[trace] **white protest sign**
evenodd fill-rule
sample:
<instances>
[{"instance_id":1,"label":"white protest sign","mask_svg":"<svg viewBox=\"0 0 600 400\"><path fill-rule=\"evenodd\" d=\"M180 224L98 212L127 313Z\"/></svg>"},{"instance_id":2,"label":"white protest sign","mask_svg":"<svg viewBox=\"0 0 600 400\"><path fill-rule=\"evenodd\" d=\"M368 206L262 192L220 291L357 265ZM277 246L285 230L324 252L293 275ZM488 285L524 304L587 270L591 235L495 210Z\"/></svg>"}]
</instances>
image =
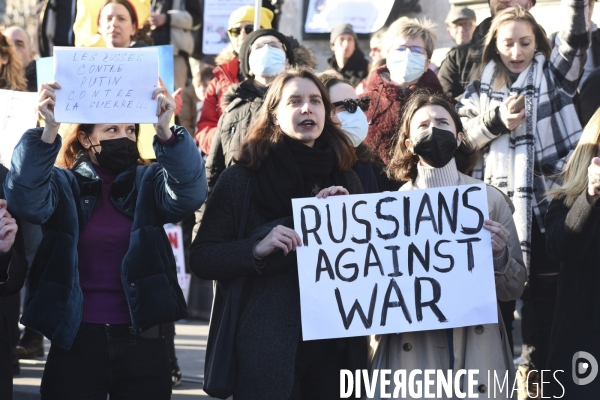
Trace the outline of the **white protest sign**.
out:
<instances>
[{"instance_id":1,"label":"white protest sign","mask_svg":"<svg viewBox=\"0 0 600 400\"><path fill-rule=\"evenodd\" d=\"M152 93L158 84L159 59L157 49L152 47L129 49L131 48L88 48L54 47L54 80L60 84L62 88L56 92L55 118L57 122L76 123L155 123L159 120L156 115L157 101L152 99Z\"/></svg>"},{"instance_id":2,"label":"white protest sign","mask_svg":"<svg viewBox=\"0 0 600 400\"><path fill-rule=\"evenodd\" d=\"M204 0L204 13L202 53L207 54L219 54L223 48L229 44L230 40L227 32L230 15L237 9L243 6L255 6L255 0Z\"/></svg>"},{"instance_id":3,"label":"white protest sign","mask_svg":"<svg viewBox=\"0 0 600 400\"><path fill-rule=\"evenodd\" d=\"M376 31L382 28L389 15L395 0L329 0L325 1L319 0L310 0L309 2L306 20L304 29L306 33L329 33L338 23L343 22L352 24L353 28L356 33L368 34Z\"/></svg>"},{"instance_id":4,"label":"white protest sign","mask_svg":"<svg viewBox=\"0 0 600 400\"><path fill-rule=\"evenodd\" d=\"M183 243L182 230L181 226L173 224L165 224L164 228L172 248L176 263L177 275L178 281L184 295L185 301L187 302L189 293L190 281L191 276L187 273L185 268L184 247Z\"/></svg>"},{"instance_id":5,"label":"white protest sign","mask_svg":"<svg viewBox=\"0 0 600 400\"><path fill-rule=\"evenodd\" d=\"M0 162L9 169L13 150L18 142L27 129L35 128L37 121L37 113L38 93L21 92L6 90L0 90Z\"/></svg>"},{"instance_id":6,"label":"white protest sign","mask_svg":"<svg viewBox=\"0 0 600 400\"><path fill-rule=\"evenodd\" d=\"M485 184L375 194L331 197L326 199L308 198L293 199L294 225L303 242L303 246L296 248L301 299L302 332L304 340L322 339L450 328L497 322L497 308L490 232L482 228L484 219L488 218L487 194Z\"/></svg>"}]
</instances>

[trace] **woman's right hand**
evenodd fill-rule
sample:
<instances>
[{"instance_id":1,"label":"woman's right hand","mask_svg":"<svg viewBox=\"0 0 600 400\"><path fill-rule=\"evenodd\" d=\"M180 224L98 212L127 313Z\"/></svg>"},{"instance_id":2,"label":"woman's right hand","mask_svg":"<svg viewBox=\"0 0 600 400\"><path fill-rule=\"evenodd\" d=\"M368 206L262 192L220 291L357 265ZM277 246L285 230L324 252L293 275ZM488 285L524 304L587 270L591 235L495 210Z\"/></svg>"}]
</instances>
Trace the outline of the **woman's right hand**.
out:
<instances>
[{"instance_id":1,"label":"woman's right hand","mask_svg":"<svg viewBox=\"0 0 600 400\"><path fill-rule=\"evenodd\" d=\"M509 110L509 104L517 98L516 94L505 99L499 107L500 117L503 123L507 129L511 131L517 128L520 124L526 120L526 113L524 108L518 113L511 113Z\"/></svg>"},{"instance_id":2,"label":"woman's right hand","mask_svg":"<svg viewBox=\"0 0 600 400\"><path fill-rule=\"evenodd\" d=\"M256 244L254 248L254 254L256 257L263 258L275 251L280 250L284 252L285 256L296 249L296 247L302 246L300 237L294 230L281 225L278 225L272 229L266 237Z\"/></svg>"},{"instance_id":3,"label":"woman's right hand","mask_svg":"<svg viewBox=\"0 0 600 400\"><path fill-rule=\"evenodd\" d=\"M588 187L586 193L587 200L590 205L594 206L600 198L600 158L594 157L591 162L588 168Z\"/></svg>"},{"instance_id":4,"label":"woman's right hand","mask_svg":"<svg viewBox=\"0 0 600 400\"><path fill-rule=\"evenodd\" d=\"M47 82L42 84L39 92L38 109L38 113L41 115L45 122L44 132L41 139L49 143L54 142L55 137L58 132L61 123L56 123L54 113L56 102L56 97L55 90L60 90L61 86L56 82Z\"/></svg>"}]
</instances>

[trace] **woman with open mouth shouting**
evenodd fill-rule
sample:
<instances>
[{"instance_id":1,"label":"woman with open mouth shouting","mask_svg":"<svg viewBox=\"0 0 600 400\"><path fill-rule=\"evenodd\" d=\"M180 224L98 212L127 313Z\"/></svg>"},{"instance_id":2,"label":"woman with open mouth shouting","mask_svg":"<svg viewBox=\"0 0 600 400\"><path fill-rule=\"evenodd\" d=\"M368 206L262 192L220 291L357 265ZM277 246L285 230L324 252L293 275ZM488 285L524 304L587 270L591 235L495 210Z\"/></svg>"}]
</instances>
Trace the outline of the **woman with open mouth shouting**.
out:
<instances>
[{"instance_id":1,"label":"woman with open mouth shouting","mask_svg":"<svg viewBox=\"0 0 600 400\"><path fill-rule=\"evenodd\" d=\"M201 225L190 250L190 268L200 279L218 280L206 354L211 354L215 341L226 340L218 329L220 310L217 300L222 293L220 287L238 287L241 278L243 287L240 291L239 310L232 318L238 323L231 346L235 348L235 361L229 375L233 383L227 392L214 397L224 398L233 393L235 400L254 399L339 399L339 369L363 369L367 367L367 338L361 337L327 340L302 341L296 248L301 245L301 239L294 229L292 217L292 199L316 196L323 197L324 188L329 188L327 195L363 193L358 176L351 169L356 159L353 143L332 119L333 109L327 90L315 75L304 69L291 69L281 73L271 84L255 122L245 138L235 164L223 171L209 197ZM205 366L205 391L212 395L207 385L207 370ZM214 361L218 363L226 354L215 354ZM214 364L207 358L206 365Z\"/></svg>"}]
</instances>

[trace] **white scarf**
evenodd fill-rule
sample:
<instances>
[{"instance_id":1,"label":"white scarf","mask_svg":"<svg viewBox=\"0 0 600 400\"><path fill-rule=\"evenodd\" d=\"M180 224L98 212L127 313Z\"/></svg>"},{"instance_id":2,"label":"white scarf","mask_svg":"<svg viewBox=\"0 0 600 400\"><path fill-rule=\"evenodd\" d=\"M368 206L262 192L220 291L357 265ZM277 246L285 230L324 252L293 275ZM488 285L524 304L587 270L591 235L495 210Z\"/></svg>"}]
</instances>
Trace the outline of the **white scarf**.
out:
<instances>
[{"instance_id":1,"label":"white scarf","mask_svg":"<svg viewBox=\"0 0 600 400\"><path fill-rule=\"evenodd\" d=\"M540 93L548 93L546 80L543 71L545 60L543 54L537 53L528 68L520 73L510 90L506 84L499 90L494 89L498 75L498 69L494 61L490 61L484 69L481 80L480 93L480 114L499 105L513 93L524 94L525 102L526 121L508 134L501 135L489 143L489 150L484 157L485 166L484 181L500 189L514 202L515 212L513 216L518 234L522 245L525 264L529 266L531 236L532 212L537 206L534 196L534 162L537 156L536 149L542 149L546 148L537 132L540 128L538 118L538 108ZM544 184L543 192L545 193L548 187Z\"/></svg>"}]
</instances>

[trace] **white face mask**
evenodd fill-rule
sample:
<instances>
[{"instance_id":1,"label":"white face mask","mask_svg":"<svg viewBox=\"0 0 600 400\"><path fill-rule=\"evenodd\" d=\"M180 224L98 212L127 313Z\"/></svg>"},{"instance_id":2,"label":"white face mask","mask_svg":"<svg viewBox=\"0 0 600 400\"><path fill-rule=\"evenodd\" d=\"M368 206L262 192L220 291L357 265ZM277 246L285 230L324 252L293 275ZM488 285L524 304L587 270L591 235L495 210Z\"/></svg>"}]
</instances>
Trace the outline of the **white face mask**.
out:
<instances>
[{"instance_id":1,"label":"white face mask","mask_svg":"<svg viewBox=\"0 0 600 400\"><path fill-rule=\"evenodd\" d=\"M389 70L392 81L399 83L410 82L417 80L425 71L426 57L420 54L415 54L407 49L403 51L394 50L389 53L386 60L387 66Z\"/></svg>"},{"instance_id":2,"label":"white face mask","mask_svg":"<svg viewBox=\"0 0 600 400\"><path fill-rule=\"evenodd\" d=\"M369 125L365 114L359 107L354 114L347 111L341 111L336 114L341 124L341 128L348 136L356 148L363 142L367 135Z\"/></svg>"},{"instance_id":3,"label":"white face mask","mask_svg":"<svg viewBox=\"0 0 600 400\"><path fill-rule=\"evenodd\" d=\"M249 57L249 64L250 72L256 76L271 77L277 75L285 70L286 59L286 55L284 51L280 49L272 48L268 45L264 45L262 48L252 51Z\"/></svg>"}]
</instances>

